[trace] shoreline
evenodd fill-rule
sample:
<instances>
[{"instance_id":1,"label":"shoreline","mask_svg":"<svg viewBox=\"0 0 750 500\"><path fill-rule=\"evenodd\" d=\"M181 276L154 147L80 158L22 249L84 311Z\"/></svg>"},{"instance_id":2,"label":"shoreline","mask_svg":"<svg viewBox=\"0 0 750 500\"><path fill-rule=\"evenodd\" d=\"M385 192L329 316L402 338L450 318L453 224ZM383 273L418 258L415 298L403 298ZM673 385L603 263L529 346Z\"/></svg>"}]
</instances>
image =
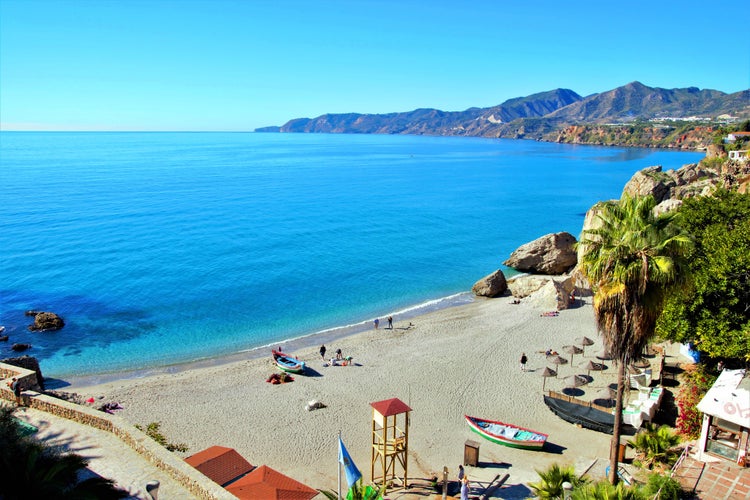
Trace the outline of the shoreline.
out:
<instances>
[{"instance_id":1,"label":"shoreline","mask_svg":"<svg viewBox=\"0 0 750 500\"><path fill-rule=\"evenodd\" d=\"M336 489L337 437L339 432L365 480L369 480L371 408L368 403L397 397L411 407L409 457L410 482L432 477L448 465L452 479L458 464L462 462L464 440L477 438L464 422L464 414L510 422L551 435L544 451L516 450L481 440L480 467L467 469L470 479L484 482L498 473L497 466L506 469L523 499L528 493L527 482L537 480L536 471L554 463L569 463L581 470L608 453L610 436L570 425L552 413L544 404L541 389L560 390L565 376L575 373L600 348L590 298L582 300L580 307L561 311L558 317L546 317L529 300L515 306L507 296L493 299L478 298L466 304L429 312L410 320L396 317L393 330L373 328L326 343L330 353L340 348L355 361L351 367L324 367L318 352L318 340L298 349L285 344L285 350L307 362L308 372L294 376L295 382L272 386L265 379L277 371L270 356L266 356L106 382L98 385L71 385L68 389L86 398L95 397L97 406L112 400L124 406L117 414L135 425L158 421L167 440L189 446L188 456L213 445L232 447L254 465L265 464L315 488ZM558 349L584 334L596 340L584 355L577 355L573 366L563 365L558 378L544 380L539 375L546 365L543 353L548 348ZM614 369L598 373L586 391L593 393L612 381ZM527 373L519 370L518 359L523 351L528 357ZM305 407L310 400L321 401L326 407L308 412ZM411 498L406 491L389 498Z\"/></svg>"},{"instance_id":2,"label":"shoreline","mask_svg":"<svg viewBox=\"0 0 750 500\"><path fill-rule=\"evenodd\" d=\"M283 346L286 352L314 347L373 330L372 321L366 320L355 323L330 328L227 354L221 354L149 368L104 372L59 378L55 377L45 377L45 387L54 390L65 390L71 386L87 387L124 380L135 380L163 374L172 374L195 369L221 366L247 360L253 360L266 357L273 346ZM464 291L436 299L433 299L386 314L381 317L394 316L394 323L417 318L430 313L469 304L477 300L471 291ZM523 274L516 274L512 276L520 276Z\"/></svg>"}]
</instances>

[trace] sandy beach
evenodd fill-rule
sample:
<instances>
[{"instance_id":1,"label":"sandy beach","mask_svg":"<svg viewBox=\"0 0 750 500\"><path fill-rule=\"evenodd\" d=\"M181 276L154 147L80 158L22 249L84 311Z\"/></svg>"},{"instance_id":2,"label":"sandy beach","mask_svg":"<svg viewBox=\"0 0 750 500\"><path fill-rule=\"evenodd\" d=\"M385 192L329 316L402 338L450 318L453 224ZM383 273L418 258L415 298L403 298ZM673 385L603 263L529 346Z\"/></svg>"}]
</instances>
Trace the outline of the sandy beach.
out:
<instances>
[{"instance_id":1,"label":"sandy beach","mask_svg":"<svg viewBox=\"0 0 750 500\"><path fill-rule=\"evenodd\" d=\"M409 446L409 481L422 483L448 466L453 480L463 457L465 440L471 439L480 443L480 467L467 467L470 480L487 482L498 474L509 474L503 498L527 496L526 482L537 480L536 470L553 463L573 464L581 473L597 458L608 457L608 435L576 427L560 419L543 404L542 391L546 348L559 350L584 334L597 342L560 369L558 378L546 379L546 389L561 390L564 376L577 373L602 346L595 328L591 297L582 299L582 306L560 312L559 316L547 317L529 303L512 304L509 297L476 301L401 321L396 317L391 331L382 319L380 328L338 340L327 346L329 355L338 348L355 360L352 366L324 367L316 345L294 350L283 344L284 349L306 361L310 369L290 383L275 386L265 381L276 369L270 356L142 377L117 380L94 386L73 385L64 389L103 401L117 401L125 408L117 413L135 425L158 421L169 441L188 445L187 456L215 444L235 448L254 465L267 465L315 488L337 488L337 438L339 431L353 459L367 482L370 478L371 402L397 397L412 407ZM509 422L550 434L544 451L515 450L486 441L470 431L464 420L465 414ZM614 379L614 367L594 375L594 382L582 389L588 394L595 393ZM313 399L327 406L310 412L304 408ZM520 371L519 360L523 351L528 357L527 372ZM388 498L410 498L410 492L396 492Z\"/></svg>"}]
</instances>

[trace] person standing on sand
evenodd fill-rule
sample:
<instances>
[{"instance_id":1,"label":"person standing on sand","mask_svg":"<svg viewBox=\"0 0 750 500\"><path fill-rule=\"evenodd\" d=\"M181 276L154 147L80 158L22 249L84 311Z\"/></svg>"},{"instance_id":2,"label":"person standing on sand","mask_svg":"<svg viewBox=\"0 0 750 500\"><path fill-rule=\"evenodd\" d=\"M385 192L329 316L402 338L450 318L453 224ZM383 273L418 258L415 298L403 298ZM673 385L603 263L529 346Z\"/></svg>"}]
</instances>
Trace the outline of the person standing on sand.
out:
<instances>
[{"instance_id":1,"label":"person standing on sand","mask_svg":"<svg viewBox=\"0 0 750 500\"><path fill-rule=\"evenodd\" d=\"M375 318L374 323L374 328L377 329L379 328L379 318Z\"/></svg>"},{"instance_id":2,"label":"person standing on sand","mask_svg":"<svg viewBox=\"0 0 750 500\"><path fill-rule=\"evenodd\" d=\"M469 498L469 484L468 477L465 476L461 481L460 500L468 500Z\"/></svg>"},{"instance_id":3,"label":"person standing on sand","mask_svg":"<svg viewBox=\"0 0 750 500\"><path fill-rule=\"evenodd\" d=\"M325 345L321 345L320 350L320 352L319 350L322 359L325 360L325 357L326 349Z\"/></svg>"},{"instance_id":4,"label":"person standing on sand","mask_svg":"<svg viewBox=\"0 0 750 500\"><path fill-rule=\"evenodd\" d=\"M522 353L522 355L520 359L520 367L522 372L525 372L526 370L527 357L526 357L525 353Z\"/></svg>"},{"instance_id":5,"label":"person standing on sand","mask_svg":"<svg viewBox=\"0 0 750 500\"><path fill-rule=\"evenodd\" d=\"M458 468L458 477L459 485L461 484L464 477L465 477L465 473L463 465L459 465Z\"/></svg>"},{"instance_id":6,"label":"person standing on sand","mask_svg":"<svg viewBox=\"0 0 750 500\"><path fill-rule=\"evenodd\" d=\"M388 316L387 320L388 324L388 328L392 330L393 328L393 320L392 316Z\"/></svg>"}]
</instances>

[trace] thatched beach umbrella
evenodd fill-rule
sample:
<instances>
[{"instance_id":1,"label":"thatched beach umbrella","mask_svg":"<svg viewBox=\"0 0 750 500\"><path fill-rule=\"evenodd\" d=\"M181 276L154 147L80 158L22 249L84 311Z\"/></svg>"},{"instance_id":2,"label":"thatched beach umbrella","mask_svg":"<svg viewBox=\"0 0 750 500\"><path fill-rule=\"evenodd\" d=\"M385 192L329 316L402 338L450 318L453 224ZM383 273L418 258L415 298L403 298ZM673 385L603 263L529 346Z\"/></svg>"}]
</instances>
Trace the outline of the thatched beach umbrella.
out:
<instances>
[{"instance_id":1,"label":"thatched beach umbrella","mask_svg":"<svg viewBox=\"0 0 750 500\"><path fill-rule=\"evenodd\" d=\"M564 380L566 388L575 388L588 384L588 379L581 375L572 375L565 378Z\"/></svg>"},{"instance_id":2,"label":"thatched beach umbrella","mask_svg":"<svg viewBox=\"0 0 750 500\"><path fill-rule=\"evenodd\" d=\"M581 337L579 337L575 339L577 345L578 345L582 346L583 354L584 356L585 354L585 347L590 346L594 344L593 340L585 336Z\"/></svg>"},{"instance_id":3,"label":"thatched beach umbrella","mask_svg":"<svg viewBox=\"0 0 750 500\"><path fill-rule=\"evenodd\" d=\"M603 348L597 355L596 353L596 358L602 360L613 360L612 356L606 348Z\"/></svg>"},{"instance_id":4,"label":"thatched beach umbrella","mask_svg":"<svg viewBox=\"0 0 750 500\"><path fill-rule=\"evenodd\" d=\"M547 362L557 365L567 364L568 363L567 359L560 357L562 356L556 355L547 356Z\"/></svg>"},{"instance_id":5,"label":"thatched beach umbrella","mask_svg":"<svg viewBox=\"0 0 750 500\"><path fill-rule=\"evenodd\" d=\"M590 371L600 371L604 369L604 365L600 363L596 363L590 360L585 367L587 371L587 375L590 375Z\"/></svg>"},{"instance_id":6,"label":"thatched beach umbrella","mask_svg":"<svg viewBox=\"0 0 750 500\"><path fill-rule=\"evenodd\" d=\"M541 373L541 377L543 377L543 392L546 384L546 378L551 377L555 377L557 376L557 372L549 367L545 367L545 369Z\"/></svg>"},{"instance_id":7,"label":"thatched beach umbrella","mask_svg":"<svg viewBox=\"0 0 750 500\"><path fill-rule=\"evenodd\" d=\"M594 402L600 401L604 403L600 406L610 407L614 406L616 395L616 390L609 388L604 388L597 393Z\"/></svg>"},{"instance_id":8,"label":"thatched beach umbrella","mask_svg":"<svg viewBox=\"0 0 750 500\"><path fill-rule=\"evenodd\" d=\"M571 355L570 360L571 366L572 364L573 355L582 353L583 351L582 349L574 345L566 345L568 346L563 346L563 350Z\"/></svg>"}]
</instances>

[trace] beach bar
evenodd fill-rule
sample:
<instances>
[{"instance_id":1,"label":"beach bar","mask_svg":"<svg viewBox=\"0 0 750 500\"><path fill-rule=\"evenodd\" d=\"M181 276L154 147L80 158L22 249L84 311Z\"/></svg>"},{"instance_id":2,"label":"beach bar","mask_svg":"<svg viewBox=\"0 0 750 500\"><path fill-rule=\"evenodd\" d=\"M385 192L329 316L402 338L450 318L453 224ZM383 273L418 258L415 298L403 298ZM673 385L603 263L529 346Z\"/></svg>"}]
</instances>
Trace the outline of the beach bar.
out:
<instances>
[{"instance_id":1,"label":"beach bar","mask_svg":"<svg viewBox=\"0 0 750 500\"><path fill-rule=\"evenodd\" d=\"M700 438L698 442L698 458L703 461L727 460L743 466L750 465L748 458L750 434L750 379L744 369L734 370L724 369L715 382L698 405L697 408L704 414Z\"/></svg>"}]
</instances>

